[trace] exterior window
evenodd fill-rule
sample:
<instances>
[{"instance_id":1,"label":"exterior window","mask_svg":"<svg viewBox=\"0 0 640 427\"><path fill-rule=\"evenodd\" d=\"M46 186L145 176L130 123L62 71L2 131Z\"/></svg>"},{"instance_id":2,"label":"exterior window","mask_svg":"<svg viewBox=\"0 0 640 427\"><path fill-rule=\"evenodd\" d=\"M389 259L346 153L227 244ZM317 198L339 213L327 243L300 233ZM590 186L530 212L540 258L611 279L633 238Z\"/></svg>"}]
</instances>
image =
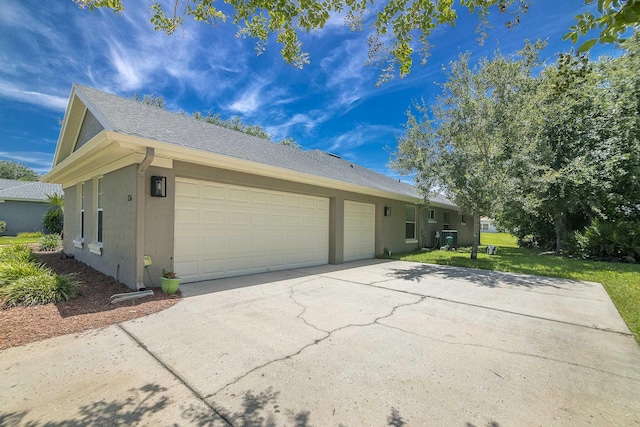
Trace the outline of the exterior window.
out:
<instances>
[{"instance_id":1,"label":"exterior window","mask_svg":"<svg viewBox=\"0 0 640 427\"><path fill-rule=\"evenodd\" d=\"M450 225L450 217L449 212L444 212L443 215L443 225Z\"/></svg>"},{"instance_id":2,"label":"exterior window","mask_svg":"<svg viewBox=\"0 0 640 427\"><path fill-rule=\"evenodd\" d=\"M407 241L416 239L416 210L415 206L406 206L405 231L405 238Z\"/></svg>"},{"instance_id":3,"label":"exterior window","mask_svg":"<svg viewBox=\"0 0 640 427\"><path fill-rule=\"evenodd\" d=\"M97 242L102 243L103 239L103 184L102 186L103 179L99 178L97 181Z\"/></svg>"},{"instance_id":4,"label":"exterior window","mask_svg":"<svg viewBox=\"0 0 640 427\"><path fill-rule=\"evenodd\" d=\"M462 214L461 216L460 214L460 221L462 225L465 225L466 223L466 215Z\"/></svg>"},{"instance_id":5,"label":"exterior window","mask_svg":"<svg viewBox=\"0 0 640 427\"><path fill-rule=\"evenodd\" d=\"M482 230L486 230L484 231L488 230L489 226L489 225L485 223L486 224L482 224Z\"/></svg>"},{"instance_id":6,"label":"exterior window","mask_svg":"<svg viewBox=\"0 0 640 427\"><path fill-rule=\"evenodd\" d=\"M429 209L429 218L428 216L429 222L436 222L436 214L434 209Z\"/></svg>"},{"instance_id":7,"label":"exterior window","mask_svg":"<svg viewBox=\"0 0 640 427\"><path fill-rule=\"evenodd\" d=\"M80 183L80 238L84 240L85 232L85 228L84 230L85 224L85 186L83 182L81 185Z\"/></svg>"}]
</instances>

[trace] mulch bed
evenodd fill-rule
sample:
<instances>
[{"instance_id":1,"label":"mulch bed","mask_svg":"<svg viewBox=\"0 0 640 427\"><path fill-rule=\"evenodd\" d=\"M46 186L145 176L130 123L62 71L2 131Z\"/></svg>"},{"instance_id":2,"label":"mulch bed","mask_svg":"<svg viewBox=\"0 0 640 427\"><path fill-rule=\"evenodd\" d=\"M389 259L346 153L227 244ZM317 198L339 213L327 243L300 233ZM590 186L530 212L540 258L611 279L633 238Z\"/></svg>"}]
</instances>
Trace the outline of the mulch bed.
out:
<instances>
[{"instance_id":1,"label":"mulch bed","mask_svg":"<svg viewBox=\"0 0 640 427\"><path fill-rule=\"evenodd\" d=\"M90 329L99 328L152 314L175 305L179 300L179 293L174 295L166 295L154 287L154 295L135 300L127 301L113 305L109 302L111 295L132 291L125 285L75 259L61 257L60 252L36 252L39 262L43 263L57 274L76 274L75 278L82 283L79 296L71 300L42 306L18 307L0 310L0 349L23 345L28 343L66 334L76 333Z\"/></svg>"}]
</instances>

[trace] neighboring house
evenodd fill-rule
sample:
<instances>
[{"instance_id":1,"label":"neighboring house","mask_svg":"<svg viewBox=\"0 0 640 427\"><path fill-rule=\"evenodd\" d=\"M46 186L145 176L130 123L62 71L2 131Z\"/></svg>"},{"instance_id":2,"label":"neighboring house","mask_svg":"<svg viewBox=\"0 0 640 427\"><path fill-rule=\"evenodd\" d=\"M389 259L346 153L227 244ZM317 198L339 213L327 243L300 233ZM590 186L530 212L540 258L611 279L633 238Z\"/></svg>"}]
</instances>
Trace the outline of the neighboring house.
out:
<instances>
[{"instance_id":1,"label":"neighboring house","mask_svg":"<svg viewBox=\"0 0 640 427\"><path fill-rule=\"evenodd\" d=\"M6 226L5 235L15 235L22 232L44 231L43 220L43 216L50 207L47 196L55 193L63 194L62 185L47 183L4 179L0 179L0 220L6 222Z\"/></svg>"},{"instance_id":2,"label":"neighboring house","mask_svg":"<svg viewBox=\"0 0 640 427\"><path fill-rule=\"evenodd\" d=\"M498 231L495 226L494 221L491 219L486 217L482 217L480 220L480 228L481 232L492 233L497 233Z\"/></svg>"},{"instance_id":3,"label":"neighboring house","mask_svg":"<svg viewBox=\"0 0 640 427\"><path fill-rule=\"evenodd\" d=\"M42 180L63 184L65 192L64 248L78 259L135 289L151 285L144 268L144 255L152 257L151 276L159 278L162 268L172 268L187 282L371 258L387 249L393 252L413 251L420 246L433 246L436 231L448 228L458 230L458 243L471 245L473 222L460 215L459 209L446 199L438 198L425 205L414 187L364 168L336 156L318 151L303 151L79 85L73 85L51 171Z\"/></svg>"}]
</instances>

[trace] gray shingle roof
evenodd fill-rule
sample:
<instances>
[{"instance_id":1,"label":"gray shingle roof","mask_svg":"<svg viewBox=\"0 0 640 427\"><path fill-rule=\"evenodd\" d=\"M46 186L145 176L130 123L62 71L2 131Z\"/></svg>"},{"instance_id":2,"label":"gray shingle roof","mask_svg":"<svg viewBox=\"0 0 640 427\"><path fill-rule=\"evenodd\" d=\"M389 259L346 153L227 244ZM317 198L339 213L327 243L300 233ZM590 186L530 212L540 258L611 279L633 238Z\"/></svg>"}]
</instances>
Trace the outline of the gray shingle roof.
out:
<instances>
[{"instance_id":1,"label":"gray shingle roof","mask_svg":"<svg viewBox=\"0 0 640 427\"><path fill-rule=\"evenodd\" d=\"M0 190L4 190L10 188L23 185L29 181L25 181L10 179L4 179L0 178Z\"/></svg>"},{"instance_id":2,"label":"gray shingle roof","mask_svg":"<svg viewBox=\"0 0 640 427\"><path fill-rule=\"evenodd\" d=\"M317 150L305 151L281 145L237 131L211 124L183 115L171 112L84 86L75 84L76 92L102 123L105 129L204 151L332 179L410 197L422 198L413 186L343 160ZM444 198L439 203L453 204Z\"/></svg>"},{"instance_id":3,"label":"gray shingle roof","mask_svg":"<svg viewBox=\"0 0 640 427\"><path fill-rule=\"evenodd\" d=\"M37 182L29 182L19 181L22 185L17 185L0 191L0 199L21 200L36 201L38 200L47 201L47 196L56 193L63 194L62 185L56 184Z\"/></svg>"}]
</instances>

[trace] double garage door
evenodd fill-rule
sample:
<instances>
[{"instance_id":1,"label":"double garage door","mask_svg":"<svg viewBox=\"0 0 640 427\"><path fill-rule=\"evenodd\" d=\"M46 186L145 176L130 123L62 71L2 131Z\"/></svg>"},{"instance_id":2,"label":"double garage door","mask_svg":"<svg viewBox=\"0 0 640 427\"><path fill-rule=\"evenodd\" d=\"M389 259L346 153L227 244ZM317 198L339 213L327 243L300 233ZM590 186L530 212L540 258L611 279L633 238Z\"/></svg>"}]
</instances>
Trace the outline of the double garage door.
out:
<instances>
[{"instance_id":1,"label":"double garage door","mask_svg":"<svg viewBox=\"0 0 640 427\"><path fill-rule=\"evenodd\" d=\"M174 262L176 272L187 282L317 265L327 264L329 248L329 198L318 197L178 178L176 182Z\"/></svg>"},{"instance_id":2,"label":"double garage door","mask_svg":"<svg viewBox=\"0 0 640 427\"><path fill-rule=\"evenodd\" d=\"M185 282L189 282L264 272L327 264L329 251L329 198L252 188L176 177L174 264L175 269ZM344 261L374 257L375 223L375 205L346 201L345 207Z\"/></svg>"}]
</instances>

